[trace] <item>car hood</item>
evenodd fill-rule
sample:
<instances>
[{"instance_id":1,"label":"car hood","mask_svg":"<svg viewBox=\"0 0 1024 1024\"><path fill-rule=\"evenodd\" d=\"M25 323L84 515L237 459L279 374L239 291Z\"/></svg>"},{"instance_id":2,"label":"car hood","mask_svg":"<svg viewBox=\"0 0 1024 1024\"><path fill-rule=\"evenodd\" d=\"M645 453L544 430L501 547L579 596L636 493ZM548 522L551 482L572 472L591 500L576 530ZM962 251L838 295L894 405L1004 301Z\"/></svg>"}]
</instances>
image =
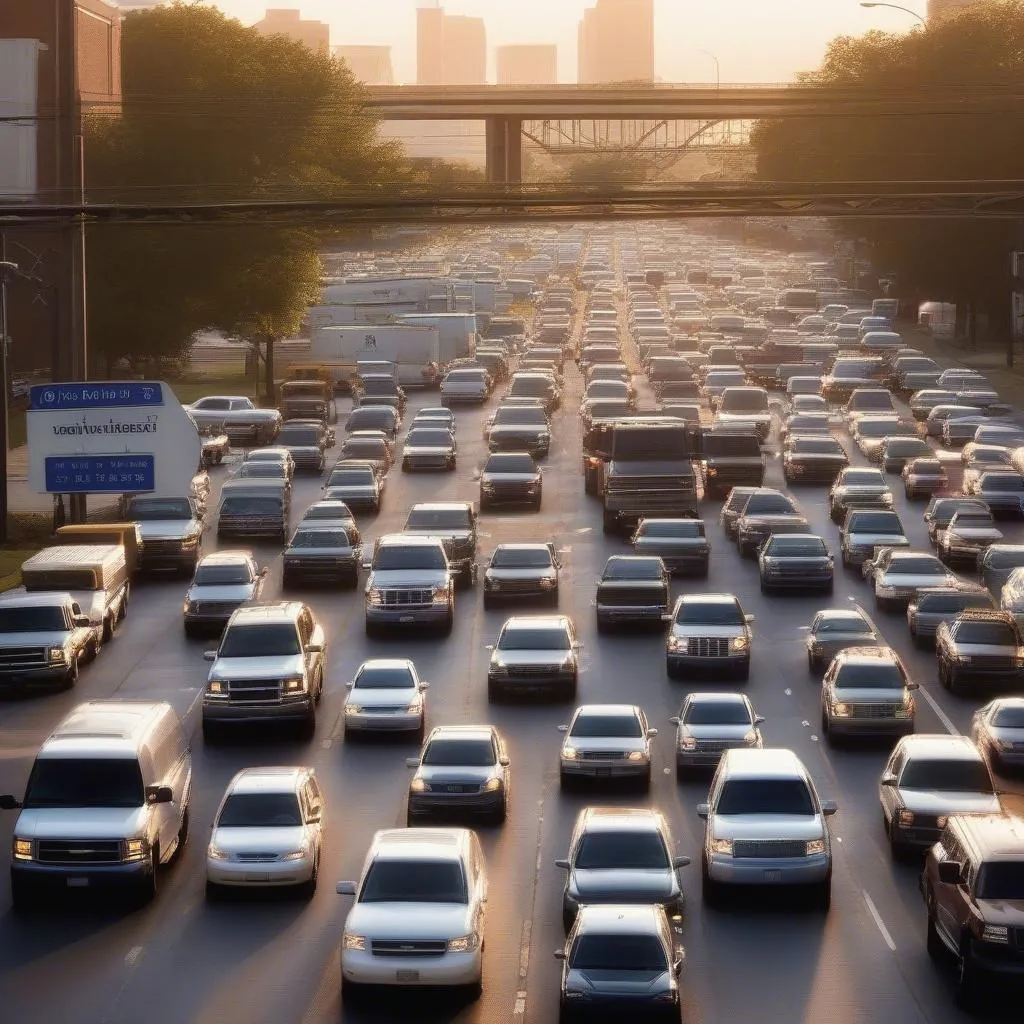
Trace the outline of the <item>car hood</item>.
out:
<instances>
[{"instance_id":1,"label":"car hood","mask_svg":"<svg viewBox=\"0 0 1024 1024\"><path fill-rule=\"evenodd\" d=\"M566 649L561 650L509 650L495 651L491 660L510 666L540 666L557 665L572 657L573 651Z\"/></svg>"},{"instance_id":2,"label":"car hood","mask_svg":"<svg viewBox=\"0 0 1024 1024\"><path fill-rule=\"evenodd\" d=\"M211 842L226 853L279 853L292 851L302 848L306 836L304 826L291 826L289 827L218 827L213 830Z\"/></svg>"},{"instance_id":3,"label":"car hood","mask_svg":"<svg viewBox=\"0 0 1024 1024\"><path fill-rule=\"evenodd\" d=\"M201 602L243 602L251 599L254 591L254 584L242 584L238 585L192 585L186 593L186 600Z\"/></svg>"},{"instance_id":4,"label":"car hood","mask_svg":"<svg viewBox=\"0 0 1024 1024\"><path fill-rule=\"evenodd\" d=\"M487 569L485 575L490 578L496 580L535 580L543 578L554 578L556 571L552 568L508 568L501 567Z\"/></svg>"},{"instance_id":5,"label":"car hood","mask_svg":"<svg viewBox=\"0 0 1024 1024\"><path fill-rule=\"evenodd\" d=\"M732 740L742 740L747 734L755 729L754 724L738 725L724 725L720 724L700 725L681 724L678 728L678 737L690 736L696 739Z\"/></svg>"},{"instance_id":6,"label":"car hood","mask_svg":"<svg viewBox=\"0 0 1024 1024\"><path fill-rule=\"evenodd\" d=\"M582 989L589 992L622 997L640 997L664 990L669 990L671 986L671 977L668 971L656 970L579 970L571 968L567 971L566 983L567 987Z\"/></svg>"},{"instance_id":7,"label":"car hood","mask_svg":"<svg viewBox=\"0 0 1024 1024\"><path fill-rule=\"evenodd\" d=\"M836 687L834 691L837 702L858 703L899 703L903 701L904 695L907 691L902 687L883 688L875 687L850 687L844 688Z\"/></svg>"},{"instance_id":8,"label":"car hood","mask_svg":"<svg viewBox=\"0 0 1024 1024\"><path fill-rule=\"evenodd\" d=\"M11 633L0 633L0 649L24 646L47 646L62 647L71 630L71 629L59 631L52 630Z\"/></svg>"},{"instance_id":9,"label":"car hood","mask_svg":"<svg viewBox=\"0 0 1024 1024\"><path fill-rule=\"evenodd\" d=\"M724 838L737 840L776 839L781 838L797 840L821 839L825 833L824 823L819 815L752 814L750 815L714 815L711 823L712 833L715 838Z\"/></svg>"},{"instance_id":10,"label":"car hood","mask_svg":"<svg viewBox=\"0 0 1024 1024\"><path fill-rule=\"evenodd\" d=\"M357 902L350 911L345 924L344 932L365 936L369 939L441 940L464 936L473 931L471 906L462 904L395 902Z\"/></svg>"},{"instance_id":11,"label":"car hood","mask_svg":"<svg viewBox=\"0 0 1024 1024\"><path fill-rule=\"evenodd\" d=\"M182 539L193 534L201 532L201 524L195 519L186 520L177 519L173 520L164 520L144 521L136 523L143 541L162 539Z\"/></svg>"},{"instance_id":12,"label":"car hood","mask_svg":"<svg viewBox=\"0 0 1024 1024\"><path fill-rule=\"evenodd\" d=\"M259 679L276 679L300 675L304 673L304 663L301 654L293 656L218 658L211 667L209 678L226 680Z\"/></svg>"},{"instance_id":13,"label":"car hood","mask_svg":"<svg viewBox=\"0 0 1024 1024\"><path fill-rule=\"evenodd\" d=\"M671 633L676 637L705 637L714 638L718 637L727 638L746 636L744 625L713 625L697 623L673 623Z\"/></svg>"},{"instance_id":14,"label":"car hood","mask_svg":"<svg viewBox=\"0 0 1024 1024\"><path fill-rule=\"evenodd\" d=\"M649 897L652 902L672 896L678 891L675 873L669 868L654 869L616 868L612 869L574 869L569 876L569 890L574 895L586 899L603 898L605 902L614 902L615 897L631 896L630 902L634 902L640 897Z\"/></svg>"},{"instance_id":15,"label":"car hood","mask_svg":"<svg viewBox=\"0 0 1024 1024\"><path fill-rule=\"evenodd\" d=\"M489 473L481 474L481 483L486 484L527 484L539 482L539 474L531 473Z\"/></svg>"},{"instance_id":16,"label":"car hood","mask_svg":"<svg viewBox=\"0 0 1024 1024\"><path fill-rule=\"evenodd\" d=\"M415 588L442 587L448 583L448 573L440 569L398 569L396 570L373 570L367 582L367 589L374 588L405 587Z\"/></svg>"},{"instance_id":17,"label":"car hood","mask_svg":"<svg viewBox=\"0 0 1024 1024\"><path fill-rule=\"evenodd\" d=\"M121 808L87 807L83 808L29 808L21 810L16 827L17 834L26 838L38 839L59 838L92 839L106 839L136 836L145 829L150 810L145 807Z\"/></svg>"},{"instance_id":18,"label":"car hood","mask_svg":"<svg viewBox=\"0 0 1024 1024\"><path fill-rule=\"evenodd\" d=\"M498 770L496 766L441 766L421 765L417 772L417 776L426 782L433 784L439 784L451 782L469 782L483 784L496 775Z\"/></svg>"},{"instance_id":19,"label":"car hood","mask_svg":"<svg viewBox=\"0 0 1024 1024\"><path fill-rule=\"evenodd\" d=\"M899 788L899 795L905 807L912 812L924 814L945 815L956 813L971 814L1000 813L1001 807L998 796L994 794L975 793L954 791L918 790Z\"/></svg>"},{"instance_id":20,"label":"car hood","mask_svg":"<svg viewBox=\"0 0 1024 1024\"><path fill-rule=\"evenodd\" d=\"M366 708L373 707L392 707L409 704L417 700L421 693L414 687L391 688L354 687L350 690L345 703Z\"/></svg>"}]
</instances>

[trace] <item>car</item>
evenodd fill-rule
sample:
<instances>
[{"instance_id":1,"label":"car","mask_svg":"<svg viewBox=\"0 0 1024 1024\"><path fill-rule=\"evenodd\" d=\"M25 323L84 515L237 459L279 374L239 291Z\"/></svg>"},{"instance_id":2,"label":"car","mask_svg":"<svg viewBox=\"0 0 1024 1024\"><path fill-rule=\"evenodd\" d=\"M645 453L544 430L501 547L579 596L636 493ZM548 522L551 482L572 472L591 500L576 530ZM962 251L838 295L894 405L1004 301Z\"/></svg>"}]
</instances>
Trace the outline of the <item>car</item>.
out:
<instances>
[{"instance_id":1,"label":"car","mask_svg":"<svg viewBox=\"0 0 1024 1024\"><path fill-rule=\"evenodd\" d=\"M597 632L605 632L609 627L625 625L656 625L660 630L667 614L670 597L670 582L668 573L660 557L647 555L613 555L607 561L601 576L597 581L595 601Z\"/></svg>"},{"instance_id":2,"label":"car","mask_svg":"<svg viewBox=\"0 0 1024 1024\"><path fill-rule=\"evenodd\" d=\"M635 555L660 557L666 570L672 575L694 575L705 579L708 573L711 547L703 520L690 518L643 518L639 522L631 540Z\"/></svg>"},{"instance_id":3,"label":"car","mask_svg":"<svg viewBox=\"0 0 1024 1024\"><path fill-rule=\"evenodd\" d=\"M1007 517L1019 518L1024 515L1024 474L1013 471L999 470L988 470L981 475L977 482L964 487L965 493L983 500L989 507L993 515Z\"/></svg>"},{"instance_id":4,"label":"car","mask_svg":"<svg viewBox=\"0 0 1024 1024\"><path fill-rule=\"evenodd\" d=\"M493 381L487 370L473 367L474 368L453 368L447 373L441 383L441 402L443 406L448 407L458 404L482 405L492 393Z\"/></svg>"},{"instance_id":5,"label":"car","mask_svg":"<svg viewBox=\"0 0 1024 1024\"><path fill-rule=\"evenodd\" d=\"M730 490L723 505L719 519L726 537L735 542L736 538L738 521L749 498L760 491L762 487L744 486L736 486Z\"/></svg>"},{"instance_id":6,"label":"car","mask_svg":"<svg viewBox=\"0 0 1024 1024\"><path fill-rule=\"evenodd\" d=\"M509 405L503 403L495 412L486 429L485 437L490 451L527 451L537 459L548 455L551 441L550 424L544 405L538 403Z\"/></svg>"},{"instance_id":7,"label":"car","mask_svg":"<svg viewBox=\"0 0 1024 1024\"><path fill-rule=\"evenodd\" d=\"M325 812L323 796L312 767L253 767L237 772L229 783L215 815L206 855L206 899L212 901L229 889L295 888L307 899L311 899L317 887Z\"/></svg>"},{"instance_id":8,"label":"car","mask_svg":"<svg viewBox=\"0 0 1024 1024\"><path fill-rule=\"evenodd\" d=\"M791 497L771 488L762 488L749 497L736 524L736 544L742 558L755 558L762 544L773 534L792 533L805 534L810 532L809 520L801 514L797 505Z\"/></svg>"},{"instance_id":9,"label":"car","mask_svg":"<svg viewBox=\"0 0 1024 1024\"><path fill-rule=\"evenodd\" d=\"M973 714L970 733L972 739L993 770L1004 775L1015 772L1024 767L1024 697L998 697L989 702Z\"/></svg>"},{"instance_id":10,"label":"car","mask_svg":"<svg viewBox=\"0 0 1024 1024\"><path fill-rule=\"evenodd\" d=\"M363 463L370 462L380 474L386 474L394 461L394 447L384 434L378 431L357 431L346 437L341 445L338 463L335 468L335 472L341 468L341 463L352 461Z\"/></svg>"},{"instance_id":11,"label":"car","mask_svg":"<svg viewBox=\"0 0 1024 1024\"><path fill-rule=\"evenodd\" d=\"M644 793L650 789L652 756L651 741L658 731L649 727L645 713L639 706L623 704L591 704L578 707L567 725L559 725L559 730L565 734L559 757L560 785L565 791L575 782L584 780L629 779L637 782Z\"/></svg>"},{"instance_id":12,"label":"car","mask_svg":"<svg viewBox=\"0 0 1024 1024\"><path fill-rule=\"evenodd\" d=\"M884 646L880 632L865 611L858 604L843 608L824 609L816 613L807 632L806 641L808 668L812 674L821 673L841 651L851 647L862 648Z\"/></svg>"},{"instance_id":13,"label":"car","mask_svg":"<svg viewBox=\"0 0 1024 1024\"><path fill-rule=\"evenodd\" d=\"M907 619L911 637L916 646L925 646L933 643L939 626L942 622L952 622L963 610L970 608L994 609L995 603L994 598L986 588L975 583L961 580L954 586L919 589L915 597L907 607Z\"/></svg>"},{"instance_id":14,"label":"car","mask_svg":"<svg viewBox=\"0 0 1024 1024\"><path fill-rule=\"evenodd\" d=\"M407 759L407 766L415 770L410 782L407 806L407 825L411 827L426 817L461 815L481 818L494 824L503 824L507 815L511 782L511 762L504 739L495 727L489 725L437 726L429 734L418 757Z\"/></svg>"},{"instance_id":15,"label":"car","mask_svg":"<svg viewBox=\"0 0 1024 1024\"><path fill-rule=\"evenodd\" d=\"M799 414L819 412L828 412L828 404L824 398L819 394L793 394L790 400L790 410L791 414Z\"/></svg>"},{"instance_id":16,"label":"car","mask_svg":"<svg viewBox=\"0 0 1024 1024\"><path fill-rule=\"evenodd\" d=\"M447 407L424 407L417 411L409 425L410 429L420 426L447 427L454 432L456 419L454 413Z\"/></svg>"},{"instance_id":17,"label":"car","mask_svg":"<svg viewBox=\"0 0 1024 1024\"><path fill-rule=\"evenodd\" d=\"M334 443L333 431L320 421L291 420L283 424L276 443L287 450L291 456L296 470L320 474L324 471L326 459L326 449Z\"/></svg>"},{"instance_id":18,"label":"car","mask_svg":"<svg viewBox=\"0 0 1024 1024\"><path fill-rule=\"evenodd\" d=\"M479 508L481 512L494 507L517 506L524 505L536 512L541 511L543 486L542 471L529 451L502 451L490 454L480 473Z\"/></svg>"},{"instance_id":19,"label":"car","mask_svg":"<svg viewBox=\"0 0 1024 1024\"><path fill-rule=\"evenodd\" d=\"M829 492L829 505L830 517L834 523L842 523L847 512L853 509L891 509L893 502L892 493L883 473L878 469L855 467L848 467L842 470Z\"/></svg>"},{"instance_id":20,"label":"car","mask_svg":"<svg viewBox=\"0 0 1024 1024\"><path fill-rule=\"evenodd\" d=\"M1009 580L1015 569L1024 565L1024 544L1015 544L1000 543L990 545L979 557L977 569L983 583L996 597L1000 596L1003 588Z\"/></svg>"},{"instance_id":21,"label":"car","mask_svg":"<svg viewBox=\"0 0 1024 1024\"><path fill-rule=\"evenodd\" d=\"M420 680L415 664L410 659L394 658L380 658L365 661L360 665L351 681L345 685L348 691L345 701L343 715L345 737L375 733L412 732L421 743L425 732L426 711L426 691L430 684Z\"/></svg>"},{"instance_id":22,"label":"car","mask_svg":"<svg viewBox=\"0 0 1024 1024\"><path fill-rule=\"evenodd\" d=\"M251 398L243 396L206 396L183 408L200 427L216 427L225 431L234 443L267 444L275 439L282 424L282 415L277 409L258 409Z\"/></svg>"},{"instance_id":23,"label":"car","mask_svg":"<svg viewBox=\"0 0 1024 1024\"><path fill-rule=\"evenodd\" d=\"M295 466L294 458L288 448L274 445L269 447L257 448L245 451L240 469L246 466L252 467L257 464L267 466L272 465L280 467L276 473L272 473L268 470L265 474L253 471L252 475L280 476L290 482L294 476Z\"/></svg>"},{"instance_id":24,"label":"car","mask_svg":"<svg viewBox=\"0 0 1024 1024\"><path fill-rule=\"evenodd\" d=\"M194 574L202 555L203 522L195 501L187 497L153 497L136 495L129 500L124 514L126 522L136 523L143 542L138 559L138 565L141 570L172 569L181 574Z\"/></svg>"},{"instance_id":25,"label":"car","mask_svg":"<svg viewBox=\"0 0 1024 1024\"><path fill-rule=\"evenodd\" d=\"M928 457L909 460L904 466L901 475L904 485L905 496L910 502L926 496L930 498L948 487L948 478L942 463L938 458Z\"/></svg>"},{"instance_id":26,"label":"car","mask_svg":"<svg viewBox=\"0 0 1024 1024\"><path fill-rule=\"evenodd\" d=\"M258 601L261 597L268 570L259 568L251 551L220 550L203 556L196 568L192 581L185 595L183 610L184 633L189 638L207 632L220 633L236 609L242 605Z\"/></svg>"},{"instance_id":27,"label":"car","mask_svg":"<svg viewBox=\"0 0 1024 1024\"><path fill-rule=\"evenodd\" d=\"M378 467L374 463L353 461L341 461L335 465L324 485L323 496L324 500L342 501L351 510L379 511L385 484L385 480L381 475Z\"/></svg>"},{"instance_id":28,"label":"car","mask_svg":"<svg viewBox=\"0 0 1024 1024\"><path fill-rule=\"evenodd\" d=\"M923 388L911 394L908 404L914 419L921 422L926 421L929 414L933 408L943 405L948 405L956 401L956 392L951 390L938 388Z\"/></svg>"},{"instance_id":29,"label":"car","mask_svg":"<svg viewBox=\"0 0 1024 1024\"><path fill-rule=\"evenodd\" d=\"M955 496L951 497L936 496L932 496L923 514L924 521L930 541L934 546L939 547L942 539L942 533L957 512L964 510L969 511L990 512L986 503L980 499Z\"/></svg>"},{"instance_id":30,"label":"car","mask_svg":"<svg viewBox=\"0 0 1024 1024\"><path fill-rule=\"evenodd\" d=\"M362 553L357 530L355 539L347 528L307 520L299 525L292 535L283 553L282 587L286 589L304 584L327 584L355 589L358 585Z\"/></svg>"},{"instance_id":31,"label":"car","mask_svg":"<svg viewBox=\"0 0 1024 1024\"><path fill-rule=\"evenodd\" d=\"M762 747L763 740L759 726L764 722L764 718L756 713L750 699L745 694L722 692L692 692L685 697L678 715L669 719L676 727L676 778L682 781L691 769L717 767L723 751L736 747Z\"/></svg>"},{"instance_id":32,"label":"car","mask_svg":"<svg viewBox=\"0 0 1024 1024\"><path fill-rule=\"evenodd\" d=\"M543 600L557 607L559 596L559 573L561 562L552 543L510 543L498 545L490 557L483 576L483 602L486 609L500 602L531 600Z\"/></svg>"},{"instance_id":33,"label":"car","mask_svg":"<svg viewBox=\"0 0 1024 1024\"><path fill-rule=\"evenodd\" d=\"M773 534L762 544L758 556L761 593L767 594L782 590L799 590L818 589L831 594L833 587L833 558L825 541L819 536L809 534L803 535Z\"/></svg>"},{"instance_id":34,"label":"car","mask_svg":"<svg viewBox=\"0 0 1024 1024\"><path fill-rule=\"evenodd\" d=\"M44 591L39 593L0 593L0 685L23 686L30 690L53 683L65 690L72 688L78 681L81 666L96 659L101 638L70 593Z\"/></svg>"},{"instance_id":35,"label":"car","mask_svg":"<svg viewBox=\"0 0 1024 1024\"><path fill-rule=\"evenodd\" d=\"M472 502L460 501L417 502L410 509L402 532L406 535L430 537L442 540L451 570L463 586L473 585L477 576L477 513Z\"/></svg>"},{"instance_id":36,"label":"car","mask_svg":"<svg viewBox=\"0 0 1024 1024\"><path fill-rule=\"evenodd\" d=\"M653 905L601 904L582 906L564 947L554 954L563 962L560 984L559 1024L582 1024L606 1013L616 1019L646 1017L678 1022L680 1018L680 999L677 980L682 970L685 953L677 944L663 908Z\"/></svg>"},{"instance_id":37,"label":"car","mask_svg":"<svg viewBox=\"0 0 1024 1024\"><path fill-rule=\"evenodd\" d=\"M978 749L967 736L919 733L901 738L893 750L881 775L878 786L884 825L893 857L899 860L915 850L924 851L939 840L950 816L956 814L999 814L1002 809L988 766Z\"/></svg>"},{"instance_id":38,"label":"car","mask_svg":"<svg viewBox=\"0 0 1024 1024\"><path fill-rule=\"evenodd\" d=\"M861 418L871 416L877 416L889 414L896 415L897 411L891 395L888 391L883 388L858 387L854 389L843 407L843 413L851 427Z\"/></svg>"},{"instance_id":39,"label":"car","mask_svg":"<svg viewBox=\"0 0 1024 1024\"><path fill-rule=\"evenodd\" d=\"M958 1002L964 1009L973 1010L978 999L995 983L1014 982L1019 986L1024 977L1024 952L1014 938L1024 930L1024 913L1020 907L1024 894L1024 834L1021 818L1003 815L952 815L937 843L927 851L920 886L927 910L926 946L931 959L954 964L954 990Z\"/></svg>"},{"instance_id":40,"label":"car","mask_svg":"<svg viewBox=\"0 0 1024 1024\"><path fill-rule=\"evenodd\" d=\"M683 594L677 599L671 615L669 634L666 641L666 671L669 678L680 678L684 672L704 671L717 675L723 674L744 680L749 679L752 633L750 626L754 616L744 613L739 601L734 594L691 594Z\"/></svg>"},{"instance_id":41,"label":"car","mask_svg":"<svg viewBox=\"0 0 1024 1024\"><path fill-rule=\"evenodd\" d=\"M209 743L217 739L224 725L267 723L298 723L305 738L311 738L315 730L317 708L323 691L327 660L327 636L311 608L299 602L281 601L237 608L228 621L218 649L204 652L204 658L212 663L201 699L202 738Z\"/></svg>"},{"instance_id":42,"label":"car","mask_svg":"<svg viewBox=\"0 0 1024 1024\"><path fill-rule=\"evenodd\" d=\"M308 506L303 513L299 525L307 525L315 528L328 527L345 530L348 534L351 542L358 542L360 538L359 530L354 516L347 503L338 499L323 499Z\"/></svg>"},{"instance_id":43,"label":"car","mask_svg":"<svg viewBox=\"0 0 1024 1024\"><path fill-rule=\"evenodd\" d=\"M539 692L549 694L564 700L573 700L577 694L579 667L578 653L581 647L572 621L568 616L551 615L547 616L515 616L506 620L493 647L487 674L488 700L494 702L511 695L517 696Z\"/></svg>"},{"instance_id":44,"label":"car","mask_svg":"<svg viewBox=\"0 0 1024 1024\"><path fill-rule=\"evenodd\" d=\"M849 459L839 441L833 437L796 435L788 437L783 450L783 473L787 483L824 483L832 485L838 476L848 465Z\"/></svg>"},{"instance_id":45,"label":"car","mask_svg":"<svg viewBox=\"0 0 1024 1024\"><path fill-rule=\"evenodd\" d=\"M1007 611L982 608L966 608L955 619L940 624L935 635L935 648L939 683L954 694L966 694L968 681L978 690L994 685L1019 689L1024 681L1024 641L1014 615Z\"/></svg>"},{"instance_id":46,"label":"car","mask_svg":"<svg viewBox=\"0 0 1024 1024\"><path fill-rule=\"evenodd\" d=\"M871 585L874 592L877 609L884 611L904 611L920 589L958 585L960 579L945 566L939 558L929 552L906 549L881 548L861 566L863 576Z\"/></svg>"},{"instance_id":47,"label":"car","mask_svg":"<svg viewBox=\"0 0 1024 1024\"><path fill-rule=\"evenodd\" d=\"M421 426L413 426L406 435L401 456L401 467L403 472L409 472L420 469L435 469L449 471L455 471L457 456L457 447L454 433L445 427Z\"/></svg>"},{"instance_id":48,"label":"car","mask_svg":"<svg viewBox=\"0 0 1024 1024\"><path fill-rule=\"evenodd\" d=\"M876 548L884 547L897 548L910 546L897 512L856 508L848 511L840 532L840 547L842 562L845 568L860 568L874 553Z\"/></svg>"},{"instance_id":49,"label":"car","mask_svg":"<svg viewBox=\"0 0 1024 1024\"><path fill-rule=\"evenodd\" d=\"M933 457L933 452L929 445L922 438L915 436L897 436L887 437L882 445L881 460L883 471L887 473L902 473L907 463L916 459Z\"/></svg>"},{"instance_id":50,"label":"car","mask_svg":"<svg viewBox=\"0 0 1024 1024\"><path fill-rule=\"evenodd\" d=\"M702 858L702 896L705 904L714 908L720 901L723 888L728 885L743 886L801 885L811 890L818 906L827 913L831 900L832 859L831 840L826 818L838 811L834 802L820 800L810 774L798 756L792 750L777 748L735 748L725 751L712 779L707 802L697 806L698 815L706 821Z\"/></svg>"},{"instance_id":51,"label":"car","mask_svg":"<svg viewBox=\"0 0 1024 1024\"><path fill-rule=\"evenodd\" d=\"M336 892L356 899L344 923L341 954L342 999L350 1003L359 999L361 985L460 987L478 999L482 989L482 958L488 883L485 858L476 832L462 828L408 828L380 830L372 839L359 880L338 882Z\"/></svg>"},{"instance_id":52,"label":"car","mask_svg":"<svg viewBox=\"0 0 1024 1024\"><path fill-rule=\"evenodd\" d=\"M745 386L728 386L722 392L717 401L715 423L721 425L750 427L755 430L762 441L766 440L771 430L772 416L767 392L764 388Z\"/></svg>"},{"instance_id":53,"label":"car","mask_svg":"<svg viewBox=\"0 0 1024 1024\"><path fill-rule=\"evenodd\" d=\"M654 808L586 807L578 813L570 838L567 858L555 860L555 866L566 871L562 900L563 927L567 933L574 923L581 907L608 904L644 904L661 906L670 920L680 922L683 911L683 895L676 872L690 863L689 857L674 855L675 845L665 816Z\"/></svg>"},{"instance_id":54,"label":"car","mask_svg":"<svg viewBox=\"0 0 1024 1024\"><path fill-rule=\"evenodd\" d=\"M977 569L980 556L993 544L999 543L1003 538L1003 533L996 527L992 513L986 508L968 508L954 513L948 524L940 533L937 549L942 560L948 564L966 564L972 571Z\"/></svg>"},{"instance_id":55,"label":"car","mask_svg":"<svg viewBox=\"0 0 1024 1024\"><path fill-rule=\"evenodd\" d=\"M375 541L371 558L364 566L369 572L365 588L365 629L367 636L377 636L383 628L414 625L437 627L445 637L451 633L454 623L455 597L455 580L442 539L430 536L420 536L404 533L382 535Z\"/></svg>"},{"instance_id":56,"label":"car","mask_svg":"<svg viewBox=\"0 0 1024 1024\"><path fill-rule=\"evenodd\" d=\"M964 447L961 453L961 463L963 467L962 482L961 486L965 494L976 493L982 475L989 470L1012 470L1012 450L992 445L978 445L972 442Z\"/></svg>"},{"instance_id":57,"label":"car","mask_svg":"<svg viewBox=\"0 0 1024 1024\"><path fill-rule=\"evenodd\" d=\"M881 462L885 442L891 437L906 436L914 427L895 416L879 416L871 415L856 419L851 426L851 435L858 448L870 462Z\"/></svg>"},{"instance_id":58,"label":"car","mask_svg":"<svg viewBox=\"0 0 1024 1024\"><path fill-rule=\"evenodd\" d=\"M919 685L911 679L901 657L888 646L848 647L836 654L823 676L821 694L821 732L827 741L832 744L837 737L907 735L914 732L915 708L913 693Z\"/></svg>"},{"instance_id":59,"label":"car","mask_svg":"<svg viewBox=\"0 0 1024 1024\"><path fill-rule=\"evenodd\" d=\"M366 431L381 431L389 441L395 441L401 421L401 413L397 407L387 404L360 404L350 412L345 424L345 432L350 435L354 433Z\"/></svg>"}]
</instances>

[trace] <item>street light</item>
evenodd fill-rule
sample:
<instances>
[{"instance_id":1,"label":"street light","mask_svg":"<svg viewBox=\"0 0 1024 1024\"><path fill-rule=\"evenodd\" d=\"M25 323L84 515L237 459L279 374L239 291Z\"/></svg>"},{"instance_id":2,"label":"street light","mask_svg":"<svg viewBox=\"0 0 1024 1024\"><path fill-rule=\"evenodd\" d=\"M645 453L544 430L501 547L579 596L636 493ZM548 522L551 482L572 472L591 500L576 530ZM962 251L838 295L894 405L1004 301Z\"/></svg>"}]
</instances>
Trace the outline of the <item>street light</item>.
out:
<instances>
[{"instance_id":1,"label":"street light","mask_svg":"<svg viewBox=\"0 0 1024 1024\"><path fill-rule=\"evenodd\" d=\"M7 286L10 279L22 280L25 276L16 262L6 260L2 238L0 238L0 543L6 543L8 539L8 495L7 491L8 421L8 389L7 362L9 342L8 333L7 300Z\"/></svg>"},{"instance_id":2,"label":"street light","mask_svg":"<svg viewBox=\"0 0 1024 1024\"><path fill-rule=\"evenodd\" d=\"M715 70L715 83L716 89L720 88L720 65L717 56L712 52L706 49L698 48L693 48L691 52L708 56L714 62Z\"/></svg>"},{"instance_id":3,"label":"street light","mask_svg":"<svg viewBox=\"0 0 1024 1024\"><path fill-rule=\"evenodd\" d=\"M900 11L910 15L916 19L923 27L927 28L927 24L926 19L916 12L908 8L896 4L879 2L861 2L859 6L866 9L879 8L888 8Z\"/></svg>"}]
</instances>

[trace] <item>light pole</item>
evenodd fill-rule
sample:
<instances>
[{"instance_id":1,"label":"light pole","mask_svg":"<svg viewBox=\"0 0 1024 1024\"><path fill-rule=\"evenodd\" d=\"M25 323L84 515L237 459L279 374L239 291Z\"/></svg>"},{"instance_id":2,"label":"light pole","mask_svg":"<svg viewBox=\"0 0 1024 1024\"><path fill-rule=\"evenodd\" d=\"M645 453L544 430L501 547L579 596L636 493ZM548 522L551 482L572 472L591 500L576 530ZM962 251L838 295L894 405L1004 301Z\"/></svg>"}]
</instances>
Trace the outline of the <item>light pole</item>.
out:
<instances>
[{"instance_id":1,"label":"light pole","mask_svg":"<svg viewBox=\"0 0 1024 1024\"><path fill-rule=\"evenodd\" d=\"M707 49L695 48L690 52L706 55L714 62L715 70L715 85L716 89L720 88L720 65L719 60L715 54Z\"/></svg>"},{"instance_id":2,"label":"light pole","mask_svg":"<svg viewBox=\"0 0 1024 1024\"><path fill-rule=\"evenodd\" d=\"M10 278L22 279L23 275L17 263L6 260L6 240L0 234L0 543L6 543L8 539L8 494L7 490L8 448L8 403L9 391L7 369L8 347L7 285Z\"/></svg>"},{"instance_id":3,"label":"light pole","mask_svg":"<svg viewBox=\"0 0 1024 1024\"><path fill-rule=\"evenodd\" d=\"M861 2L859 6L866 9L879 8L888 8L900 11L910 15L918 21L922 27L927 28L927 22L925 18L916 12L908 8L896 4L879 2Z\"/></svg>"}]
</instances>

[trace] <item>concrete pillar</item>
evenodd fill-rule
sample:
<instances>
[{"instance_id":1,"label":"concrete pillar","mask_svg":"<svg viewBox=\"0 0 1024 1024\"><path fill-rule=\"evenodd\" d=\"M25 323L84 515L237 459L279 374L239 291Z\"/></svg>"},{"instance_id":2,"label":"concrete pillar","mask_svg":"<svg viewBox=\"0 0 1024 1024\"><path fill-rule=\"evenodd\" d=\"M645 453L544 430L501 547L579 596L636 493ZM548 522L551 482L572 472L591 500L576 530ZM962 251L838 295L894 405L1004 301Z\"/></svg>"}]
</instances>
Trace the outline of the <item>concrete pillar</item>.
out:
<instances>
[{"instance_id":1,"label":"concrete pillar","mask_svg":"<svg viewBox=\"0 0 1024 1024\"><path fill-rule=\"evenodd\" d=\"M502 117L491 117L486 120L485 148L486 152L486 178L489 183L502 184L506 182L507 157L506 134L506 119Z\"/></svg>"},{"instance_id":2,"label":"concrete pillar","mask_svg":"<svg viewBox=\"0 0 1024 1024\"><path fill-rule=\"evenodd\" d=\"M518 185L522 183L523 176L522 161L522 120L518 118L505 118L506 128L506 183Z\"/></svg>"}]
</instances>

